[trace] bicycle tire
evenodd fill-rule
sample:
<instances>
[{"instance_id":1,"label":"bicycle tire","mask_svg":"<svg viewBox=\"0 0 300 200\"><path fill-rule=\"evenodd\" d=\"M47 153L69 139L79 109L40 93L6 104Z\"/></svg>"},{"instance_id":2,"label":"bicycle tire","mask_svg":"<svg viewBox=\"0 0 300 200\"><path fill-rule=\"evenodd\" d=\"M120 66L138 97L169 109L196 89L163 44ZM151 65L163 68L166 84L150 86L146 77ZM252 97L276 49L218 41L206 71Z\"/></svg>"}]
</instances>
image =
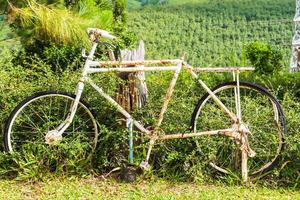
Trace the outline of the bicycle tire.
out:
<instances>
[{"instance_id":1,"label":"bicycle tire","mask_svg":"<svg viewBox=\"0 0 300 200\"><path fill-rule=\"evenodd\" d=\"M4 144L5 150L9 152L16 151L20 151L24 145L28 143L33 144L39 144L46 145L41 140L44 136L44 132L33 124L36 121L38 125L39 125L45 129L49 124L48 131L50 126L56 126L64 120L68 112L70 107L74 101L75 95L64 92L56 91L45 91L36 93L22 101L11 113L5 124L4 133ZM95 113L89 109L89 105L85 101L80 100L75 116L71 124L63 135L65 142L71 142L76 140L82 142L85 144L84 148L91 153L95 150L98 138L98 128L96 120ZM51 108L53 102L49 100L49 104L44 104L42 100L46 103L49 97L57 97L57 103ZM85 126L79 124L81 117L86 117L87 115L90 119L84 122L90 122ZM28 115L25 118L32 121L22 121L22 116L28 108ZM60 104L59 100L63 101L68 100L69 102L64 105L64 109ZM40 137L33 135L35 129L41 134ZM16 131L18 127L18 123L25 126L20 128L20 132ZM13 141L19 136L21 140L26 138L26 141ZM48 113L43 110L42 106L49 111ZM61 107L65 113L59 113ZM58 121L59 122L54 122L56 116ZM38 111L44 112L39 114ZM49 112L49 116L45 117ZM51 112L53 107L54 112ZM29 125L35 126L34 128Z\"/></svg>"},{"instance_id":2,"label":"bicycle tire","mask_svg":"<svg viewBox=\"0 0 300 200\"><path fill-rule=\"evenodd\" d=\"M280 154L284 149L285 142L284 137L287 131L286 121L283 110L280 104L272 94L267 89L255 84L247 82L240 82L241 93L242 117L245 118L247 123L252 122L251 127L254 131L252 135L250 135L249 144L257 148L257 156L253 158L251 166L255 167L255 164L261 163L264 156L271 160L254 169L249 169L249 176L253 177L264 174L275 167L280 159ZM211 143L214 141L218 143L222 147L212 147L215 145L208 144L209 148L215 148L214 152L216 155L206 159L215 159L216 164L210 163L216 170L223 172L233 171L233 165L238 166L228 159L238 157L238 153L234 153L232 149L237 147L237 143L228 137L212 136L208 138L215 138L213 139L206 139L206 141ZM209 121L211 116L215 111L217 117L221 117L226 115L227 119L229 118L225 113L221 114L216 112L222 112L220 108L214 102L209 94L207 93L199 100L192 115L191 122L192 131L197 132L198 128L213 128L218 122L224 124L224 128L230 122L225 122L221 120L211 119L218 121L214 124L206 121L205 124L206 127L197 126L200 117L209 117L208 121ZM277 125L278 130L270 128L269 136L265 136L263 131L267 131L268 126L263 128L267 130L257 130L253 124L260 124L264 119L254 119L254 117L264 117L269 116L273 111L274 115L274 121ZM229 89L233 89L237 86L237 82L227 82L217 86L212 90L227 107L230 101L223 97L221 97L221 92ZM244 89L247 89L256 92L248 96L256 99L252 102L253 105L247 102L247 112L253 112L253 114L247 114L245 110L245 105L242 101L249 101L242 93ZM276 150L275 154L273 151L272 156L264 155L260 155L262 150L268 151L267 147L272 147L272 150ZM221 151L223 155L224 163L217 161L217 153L221 155ZM268 146L264 149L263 149L262 139L269 140ZM273 109L271 113L270 108L266 108L267 104L273 107ZM205 148L204 145L200 147L196 139L197 148ZM208 111L202 110L206 104L208 108ZM227 161L225 158L224 160L226 152L228 154ZM271 145L272 140L275 143L277 140L277 144L272 144ZM254 102L261 100L261 104ZM270 118L270 124L272 124L272 120ZM276 132L272 136L272 132ZM253 141L258 139L261 141Z\"/></svg>"}]
</instances>

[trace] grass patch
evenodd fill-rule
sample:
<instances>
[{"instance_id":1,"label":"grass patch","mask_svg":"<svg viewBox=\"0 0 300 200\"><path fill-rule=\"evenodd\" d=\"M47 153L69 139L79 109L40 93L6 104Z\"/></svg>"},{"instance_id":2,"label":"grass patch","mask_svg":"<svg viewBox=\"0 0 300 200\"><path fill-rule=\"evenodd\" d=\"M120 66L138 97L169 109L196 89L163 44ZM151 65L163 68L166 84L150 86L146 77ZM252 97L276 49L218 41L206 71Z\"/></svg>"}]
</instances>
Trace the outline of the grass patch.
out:
<instances>
[{"instance_id":1,"label":"grass patch","mask_svg":"<svg viewBox=\"0 0 300 200\"><path fill-rule=\"evenodd\" d=\"M41 182L21 182L4 180L0 181L0 199L73 199L278 199L282 200L287 199L300 199L300 192L287 189L277 188L274 189L254 186L246 188L247 187L229 186L217 186L183 182L169 182L165 180L155 178L151 180L141 180L133 184L128 184L117 182L114 180L104 180L100 178L79 179L72 177L74 178L62 179L57 179Z\"/></svg>"}]
</instances>

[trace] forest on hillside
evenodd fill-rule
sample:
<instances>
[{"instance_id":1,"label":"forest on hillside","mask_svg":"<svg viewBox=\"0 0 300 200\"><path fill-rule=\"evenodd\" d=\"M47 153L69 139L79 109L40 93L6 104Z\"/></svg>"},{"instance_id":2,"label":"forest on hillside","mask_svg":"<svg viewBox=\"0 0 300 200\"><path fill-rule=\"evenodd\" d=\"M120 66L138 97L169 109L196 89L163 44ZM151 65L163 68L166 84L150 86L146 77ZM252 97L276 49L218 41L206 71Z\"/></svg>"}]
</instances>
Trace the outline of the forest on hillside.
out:
<instances>
[{"instance_id":1,"label":"forest on hillside","mask_svg":"<svg viewBox=\"0 0 300 200\"><path fill-rule=\"evenodd\" d=\"M136 33L138 38L145 40L146 44L148 58L152 58L171 57L176 58L186 53L189 62L198 66L234 66L239 65L243 66L247 65L243 52L244 45L255 40L262 41L275 45L284 52L286 66L288 67L291 55L291 43L293 35L293 18L295 14L295 0L229 0L223 1L219 0L211 1L201 0L195 1L180 1L170 0L167 4L163 5L158 4L139 7L132 7L128 14L128 25L129 29Z\"/></svg>"}]
</instances>

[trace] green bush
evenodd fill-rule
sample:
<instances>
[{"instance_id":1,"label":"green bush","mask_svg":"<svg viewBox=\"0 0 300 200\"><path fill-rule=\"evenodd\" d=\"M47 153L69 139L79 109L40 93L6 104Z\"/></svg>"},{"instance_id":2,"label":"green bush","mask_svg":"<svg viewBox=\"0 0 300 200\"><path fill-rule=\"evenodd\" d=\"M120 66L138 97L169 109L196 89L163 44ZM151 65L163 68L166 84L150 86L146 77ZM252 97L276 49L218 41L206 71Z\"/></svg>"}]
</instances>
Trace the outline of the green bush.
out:
<instances>
[{"instance_id":1,"label":"green bush","mask_svg":"<svg viewBox=\"0 0 300 200\"><path fill-rule=\"evenodd\" d=\"M265 74L270 75L275 73L283 69L283 55L281 51L279 49L272 45L260 42L256 41L258 42L253 42L246 45L245 49L246 53L246 57L250 60L251 64L255 67L255 71L260 74Z\"/></svg>"},{"instance_id":2,"label":"green bush","mask_svg":"<svg viewBox=\"0 0 300 200\"><path fill-rule=\"evenodd\" d=\"M86 152L82 152L80 143L76 143L67 145L60 145L56 148L47 148L36 146L29 147L23 151L17 154L0 154L0 176L5 177L17 176L20 179L35 178L42 178L46 172L56 175L90 175L94 172L103 173L123 163L127 160L127 143L126 132L122 129L117 131L116 115L108 104L100 98L90 87L86 87L83 99L85 99L92 105L92 109L96 111L101 125L101 134L99 140L99 146L97 152L94 156L94 159L86 161ZM52 62L47 62L46 57L29 56L17 65L15 64L18 53L13 54L8 50L1 51L0 62L0 108L1 138L3 134L3 126L11 111L26 97L38 91L53 90L67 91L73 93L75 90L82 68L74 67L72 62L68 62L65 66L58 71L53 69ZM95 82L100 85L112 95L116 92L111 88L117 88L116 76L112 74L107 76L97 74L94 78ZM58 49L56 45L46 50L56 55L60 54L64 49ZM54 55L51 61L58 61L68 55L64 53L56 60ZM50 55L45 50L41 55ZM1 142L1 151L3 151L3 147ZM78 64L83 65L78 59ZM109 125L110 130L104 125Z\"/></svg>"},{"instance_id":3,"label":"green bush","mask_svg":"<svg viewBox=\"0 0 300 200\"><path fill-rule=\"evenodd\" d=\"M46 65L50 66L53 72L59 73L63 71L68 67L68 70L75 70L81 67L82 64L81 49L80 47L72 46L61 44L56 44L42 41L38 40L34 40L23 44L23 49L14 57L13 62L14 65L21 65L26 68L32 68L32 65L39 64L39 62L44 63L41 65Z\"/></svg>"}]
</instances>

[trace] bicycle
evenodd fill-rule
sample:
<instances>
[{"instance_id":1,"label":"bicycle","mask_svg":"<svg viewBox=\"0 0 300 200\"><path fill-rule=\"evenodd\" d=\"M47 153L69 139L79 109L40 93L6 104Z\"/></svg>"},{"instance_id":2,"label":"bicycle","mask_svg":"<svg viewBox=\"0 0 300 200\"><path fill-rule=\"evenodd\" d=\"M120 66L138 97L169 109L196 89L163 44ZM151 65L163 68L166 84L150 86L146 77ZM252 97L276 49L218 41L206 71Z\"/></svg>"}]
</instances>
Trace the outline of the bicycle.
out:
<instances>
[{"instance_id":1,"label":"bicycle","mask_svg":"<svg viewBox=\"0 0 300 200\"><path fill-rule=\"evenodd\" d=\"M99 132L97 122L94 115L87 105L81 98L85 83L89 84L120 113L127 119L127 125L130 131L135 127L150 139L147 155L144 161L139 165L144 169L149 169L149 161L151 152L156 141L197 137L209 138L209 144L212 153L209 159L209 164L218 171L229 174L235 170L241 170L242 180L246 181L250 178L263 174L272 169L277 165L284 147L284 135L287 131L285 118L283 110L277 99L266 89L256 84L240 81L239 73L255 69L251 67L207 68L195 68L188 64L183 59L165 60L123 61L94 61L94 55L101 38L116 40L115 36L104 30L89 28L88 33L93 45L86 59L85 64L74 95L63 92L51 91L37 93L25 99L11 113L5 125L4 138L5 149L10 152L20 150L25 144L40 143L50 145L75 137L79 137L80 141L91 142L87 149L93 151L96 146ZM173 77L167 90L162 107L154 128L145 128L142 123L135 119L110 96L92 81L88 74L111 72L138 72L140 71L174 71ZM198 82L207 93L199 100L192 114L191 125L193 131L184 133L161 134L159 128L163 120L180 72L184 67ZM196 72L229 72L233 74L233 81L221 84L213 89L209 88L199 77ZM203 113L207 118L219 120L217 125L201 119ZM46 107L40 105L48 105Z\"/></svg>"}]
</instances>

